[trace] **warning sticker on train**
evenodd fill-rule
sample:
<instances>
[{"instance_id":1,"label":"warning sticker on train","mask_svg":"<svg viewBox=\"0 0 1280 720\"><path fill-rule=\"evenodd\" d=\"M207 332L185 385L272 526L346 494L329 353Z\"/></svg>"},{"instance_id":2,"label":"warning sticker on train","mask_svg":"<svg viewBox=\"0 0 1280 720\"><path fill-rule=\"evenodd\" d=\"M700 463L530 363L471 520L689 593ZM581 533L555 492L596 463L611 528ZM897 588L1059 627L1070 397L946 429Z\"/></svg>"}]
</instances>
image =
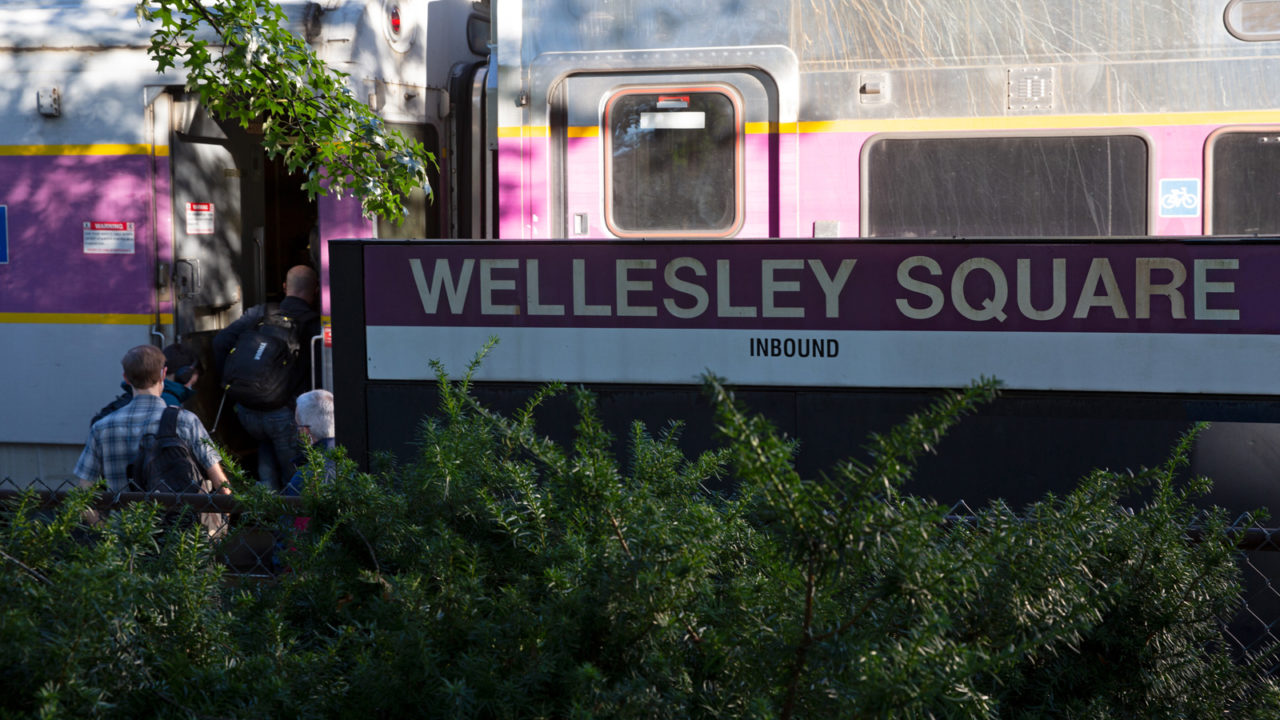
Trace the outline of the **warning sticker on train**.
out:
<instances>
[{"instance_id":1,"label":"warning sticker on train","mask_svg":"<svg viewBox=\"0 0 1280 720\"><path fill-rule=\"evenodd\" d=\"M213 234L215 226L214 215L215 208L213 203L190 202L186 203L186 231L188 235Z\"/></svg>"},{"instance_id":2,"label":"warning sticker on train","mask_svg":"<svg viewBox=\"0 0 1280 720\"><path fill-rule=\"evenodd\" d=\"M133 254L135 250L135 228L133 222L83 222L83 233L84 253L89 254Z\"/></svg>"}]
</instances>

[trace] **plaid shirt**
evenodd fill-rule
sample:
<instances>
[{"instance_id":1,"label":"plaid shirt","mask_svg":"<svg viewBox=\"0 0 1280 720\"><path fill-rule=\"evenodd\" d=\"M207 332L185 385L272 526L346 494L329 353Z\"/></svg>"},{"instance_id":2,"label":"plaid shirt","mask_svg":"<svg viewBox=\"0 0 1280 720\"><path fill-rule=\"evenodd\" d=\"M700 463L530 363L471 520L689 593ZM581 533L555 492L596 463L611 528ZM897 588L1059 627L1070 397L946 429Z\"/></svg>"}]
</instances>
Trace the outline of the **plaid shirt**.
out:
<instances>
[{"instance_id":1,"label":"plaid shirt","mask_svg":"<svg viewBox=\"0 0 1280 720\"><path fill-rule=\"evenodd\" d=\"M103 418L92 426L88 440L73 473L82 480L91 482L106 477L108 491L115 492L127 490L127 467L134 459L143 435L158 432L160 420L166 405L162 398L145 394L135 394L134 399L127 405ZM220 458L199 418L189 411L180 410L177 428L178 435L185 441L202 467L206 469L218 462Z\"/></svg>"}]
</instances>

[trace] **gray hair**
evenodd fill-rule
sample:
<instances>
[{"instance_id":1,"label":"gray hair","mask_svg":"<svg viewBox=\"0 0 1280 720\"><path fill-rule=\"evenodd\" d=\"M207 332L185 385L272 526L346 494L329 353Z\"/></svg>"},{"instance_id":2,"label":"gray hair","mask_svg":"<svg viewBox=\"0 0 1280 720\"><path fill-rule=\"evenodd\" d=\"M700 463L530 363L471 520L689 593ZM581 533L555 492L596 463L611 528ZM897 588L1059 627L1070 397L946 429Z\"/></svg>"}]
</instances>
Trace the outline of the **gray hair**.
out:
<instances>
[{"instance_id":1,"label":"gray hair","mask_svg":"<svg viewBox=\"0 0 1280 720\"><path fill-rule=\"evenodd\" d=\"M312 438L317 440L335 437L334 405L333 396L329 390L318 389L304 393L298 397L295 413L295 420L298 426L308 426Z\"/></svg>"}]
</instances>

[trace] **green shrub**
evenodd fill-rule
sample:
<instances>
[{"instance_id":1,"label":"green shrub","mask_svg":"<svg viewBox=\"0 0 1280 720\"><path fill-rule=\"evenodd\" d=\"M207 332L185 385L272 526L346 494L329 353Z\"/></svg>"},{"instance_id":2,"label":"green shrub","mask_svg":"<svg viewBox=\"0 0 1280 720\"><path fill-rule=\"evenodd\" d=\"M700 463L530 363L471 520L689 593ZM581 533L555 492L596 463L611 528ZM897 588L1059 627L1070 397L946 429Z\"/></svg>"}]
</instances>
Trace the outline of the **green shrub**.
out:
<instances>
[{"instance_id":1,"label":"green shrub","mask_svg":"<svg viewBox=\"0 0 1280 720\"><path fill-rule=\"evenodd\" d=\"M32 492L7 509L0 520L0 689L0 711L5 715L52 717L145 716L161 710L196 706L203 700L196 680L221 664L230 651L227 629L233 618L221 608L222 574L195 529L159 534L160 513L155 505L135 505L88 527L81 520L91 509L91 491L76 490L52 513L40 511Z\"/></svg>"},{"instance_id":2,"label":"green shrub","mask_svg":"<svg viewBox=\"0 0 1280 720\"><path fill-rule=\"evenodd\" d=\"M1238 557L1222 514L1195 510L1204 482L1182 482L1189 438L1164 466L1134 475L1092 474L1074 492L1016 511L996 502L965 519L907 491L913 466L959 418L996 392L990 380L947 396L820 478L801 478L793 468L794 445L741 407L719 381L708 380L726 440L722 449L690 460L680 451L678 423L655 434L633 425L626 458L616 458L587 392L573 392L579 415L574 445L561 448L535 432L534 416L553 385L510 418L491 413L471 400L468 383L447 383L441 374L441 412L423 423L413 461L362 474L338 451L336 480L309 483L303 496L309 528L283 538L284 571L273 583L225 584L197 534L155 535L155 510L138 506L88 530L77 523L86 500L79 495L47 520L26 500L3 515L0 590L0 710L7 714L160 715L239 717L437 716L482 718L1161 717L1275 717L1280 695L1258 660L1232 658L1220 630L1239 605ZM246 492L251 517L271 525L283 511L273 498ZM1203 529L1199 543L1185 537L1192 525Z\"/></svg>"}]
</instances>

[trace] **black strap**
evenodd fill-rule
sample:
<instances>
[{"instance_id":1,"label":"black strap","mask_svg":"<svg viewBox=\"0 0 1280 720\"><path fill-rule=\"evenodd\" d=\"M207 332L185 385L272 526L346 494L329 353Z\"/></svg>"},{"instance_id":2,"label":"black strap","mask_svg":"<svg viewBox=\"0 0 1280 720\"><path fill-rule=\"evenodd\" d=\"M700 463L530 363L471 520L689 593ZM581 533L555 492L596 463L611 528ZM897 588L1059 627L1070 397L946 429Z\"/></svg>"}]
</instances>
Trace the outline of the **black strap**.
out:
<instances>
[{"instance_id":1,"label":"black strap","mask_svg":"<svg viewBox=\"0 0 1280 720\"><path fill-rule=\"evenodd\" d=\"M167 406L162 415L158 432L156 437L177 436L177 426L179 415L181 408L174 406Z\"/></svg>"},{"instance_id":2,"label":"black strap","mask_svg":"<svg viewBox=\"0 0 1280 720\"><path fill-rule=\"evenodd\" d=\"M256 324L256 327L260 328L274 315L281 314L279 311L279 302L268 302L262 304L262 313Z\"/></svg>"}]
</instances>

